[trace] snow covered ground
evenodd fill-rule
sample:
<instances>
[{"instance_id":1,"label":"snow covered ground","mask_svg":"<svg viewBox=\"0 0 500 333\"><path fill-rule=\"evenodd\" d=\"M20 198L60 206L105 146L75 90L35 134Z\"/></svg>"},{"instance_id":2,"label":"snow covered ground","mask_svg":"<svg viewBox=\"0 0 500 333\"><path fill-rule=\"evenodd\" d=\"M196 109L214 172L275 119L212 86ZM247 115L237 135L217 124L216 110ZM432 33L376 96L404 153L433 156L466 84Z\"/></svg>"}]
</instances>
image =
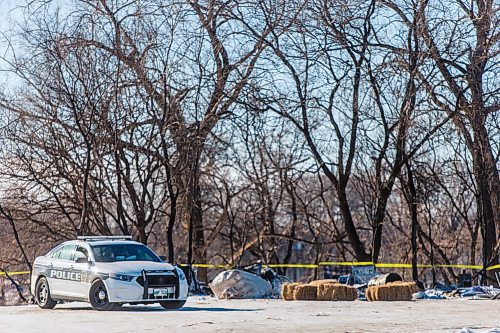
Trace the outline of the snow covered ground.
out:
<instances>
[{"instance_id":1,"label":"snow covered ground","mask_svg":"<svg viewBox=\"0 0 500 333\"><path fill-rule=\"evenodd\" d=\"M0 332L107 332L239 332L439 332L469 332L473 333L494 332L500 333L500 301L460 299L442 300L424 300L408 302L318 302L270 300L218 300L214 298L192 297L183 309L176 311L165 311L159 306L124 306L121 311L109 312L99 312L92 310L87 303L70 303L59 305L53 310L42 310L35 306L0 307Z\"/></svg>"}]
</instances>

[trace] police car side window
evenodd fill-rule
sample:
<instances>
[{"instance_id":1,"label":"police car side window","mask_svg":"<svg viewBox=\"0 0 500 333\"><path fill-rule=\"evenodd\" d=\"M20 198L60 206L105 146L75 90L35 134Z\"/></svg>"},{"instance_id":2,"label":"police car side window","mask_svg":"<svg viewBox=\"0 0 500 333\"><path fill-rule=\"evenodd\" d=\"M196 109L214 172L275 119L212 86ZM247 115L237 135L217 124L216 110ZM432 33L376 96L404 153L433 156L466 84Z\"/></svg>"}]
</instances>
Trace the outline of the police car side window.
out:
<instances>
[{"instance_id":1,"label":"police car side window","mask_svg":"<svg viewBox=\"0 0 500 333\"><path fill-rule=\"evenodd\" d=\"M58 259L65 260L71 260L73 257L76 247L75 245L66 245L61 249L61 253L59 255Z\"/></svg>"},{"instance_id":2,"label":"police car side window","mask_svg":"<svg viewBox=\"0 0 500 333\"><path fill-rule=\"evenodd\" d=\"M84 248L80 246L78 247L77 248L75 253L74 260L75 260L79 258L83 258L88 259L88 254L87 249Z\"/></svg>"},{"instance_id":3,"label":"police car side window","mask_svg":"<svg viewBox=\"0 0 500 333\"><path fill-rule=\"evenodd\" d=\"M56 251L52 253L50 257L53 259L58 259L60 254L62 251L62 247L60 248Z\"/></svg>"}]
</instances>

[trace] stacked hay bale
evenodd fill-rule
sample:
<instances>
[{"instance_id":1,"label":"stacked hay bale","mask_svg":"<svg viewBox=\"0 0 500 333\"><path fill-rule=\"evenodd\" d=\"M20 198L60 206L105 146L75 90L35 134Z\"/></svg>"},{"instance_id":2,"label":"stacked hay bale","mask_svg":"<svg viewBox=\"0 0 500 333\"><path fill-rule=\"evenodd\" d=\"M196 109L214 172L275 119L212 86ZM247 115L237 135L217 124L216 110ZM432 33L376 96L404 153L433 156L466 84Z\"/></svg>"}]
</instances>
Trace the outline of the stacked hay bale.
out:
<instances>
[{"instance_id":1,"label":"stacked hay bale","mask_svg":"<svg viewBox=\"0 0 500 333\"><path fill-rule=\"evenodd\" d=\"M299 285L294 288L294 300L302 300L313 301L317 300L317 296L318 286L310 285Z\"/></svg>"},{"instance_id":2,"label":"stacked hay bale","mask_svg":"<svg viewBox=\"0 0 500 333\"><path fill-rule=\"evenodd\" d=\"M357 292L355 288L346 285L340 284L332 284L326 283L328 284L322 284L318 286L317 300L322 301L353 301L357 299Z\"/></svg>"},{"instance_id":3,"label":"stacked hay bale","mask_svg":"<svg viewBox=\"0 0 500 333\"><path fill-rule=\"evenodd\" d=\"M299 283L284 283L282 286L281 295L283 300L291 301L294 300L294 291L296 287L302 285Z\"/></svg>"},{"instance_id":4,"label":"stacked hay bale","mask_svg":"<svg viewBox=\"0 0 500 333\"><path fill-rule=\"evenodd\" d=\"M306 284L293 283L289 284L284 284L282 290L282 298L285 300L307 300L330 301L353 301L357 299L357 292L355 288L346 285L340 284L335 280L319 280Z\"/></svg>"},{"instance_id":5,"label":"stacked hay bale","mask_svg":"<svg viewBox=\"0 0 500 333\"><path fill-rule=\"evenodd\" d=\"M337 280L333 279L324 279L320 280L316 280L309 283L309 285L312 285L317 286L325 284L339 284Z\"/></svg>"},{"instance_id":6,"label":"stacked hay bale","mask_svg":"<svg viewBox=\"0 0 500 333\"><path fill-rule=\"evenodd\" d=\"M408 301L412 299L413 293L417 292L418 288L415 282L410 282L399 281L393 282L383 285L379 286L372 286L368 287L365 293L366 297L368 301Z\"/></svg>"}]
</instances>

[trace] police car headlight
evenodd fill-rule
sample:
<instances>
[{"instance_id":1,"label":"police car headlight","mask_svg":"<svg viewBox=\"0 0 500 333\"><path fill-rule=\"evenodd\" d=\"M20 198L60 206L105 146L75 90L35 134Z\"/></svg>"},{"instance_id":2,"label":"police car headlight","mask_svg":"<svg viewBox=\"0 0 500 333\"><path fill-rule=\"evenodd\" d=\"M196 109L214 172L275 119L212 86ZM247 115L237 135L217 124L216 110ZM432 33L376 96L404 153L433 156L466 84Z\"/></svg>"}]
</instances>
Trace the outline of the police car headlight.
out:
<instances>
[{"instance_id":1,"label":"police car headlight","mask_svg":"<svg viewBox=\"0 0 500 333\"><path fill-rule=\"evenodd\" d=\"M180 281L185 281L186 279L186 277L184 273L181 269L177 268L176 268L178 275Z\"/></svg>"},{"instance_id":2,"label":"police car headlight","mask_svg":"<svg viewBox=\"0 0 500 333\"><path fill-rule=\"evenodd\" d=\"M129 275L113 273L109 273L109 276L110 278L122 281L130 282L134 277Z\"/></svg>"}]
</instances>

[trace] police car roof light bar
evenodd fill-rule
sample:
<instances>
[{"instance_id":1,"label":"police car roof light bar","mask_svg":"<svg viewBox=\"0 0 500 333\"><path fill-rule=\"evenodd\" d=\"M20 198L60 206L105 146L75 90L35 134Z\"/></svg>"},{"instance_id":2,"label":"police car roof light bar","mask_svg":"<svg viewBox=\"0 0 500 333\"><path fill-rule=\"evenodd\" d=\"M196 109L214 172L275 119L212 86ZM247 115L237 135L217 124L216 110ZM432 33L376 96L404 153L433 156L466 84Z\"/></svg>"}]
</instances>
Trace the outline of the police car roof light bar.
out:
<instances>
[{"instance_id":1,"label":"police car roof light bar","mask_svg":"<svg viewBox=\"0 0 500 333\"><path fill-rule=\"evenodd\" d=\"M129 236L125 235L123 236L77 236L77 239L80 240L86 241L95 240L131 240L133 236Z\"/></svg>"}]
</instances>

